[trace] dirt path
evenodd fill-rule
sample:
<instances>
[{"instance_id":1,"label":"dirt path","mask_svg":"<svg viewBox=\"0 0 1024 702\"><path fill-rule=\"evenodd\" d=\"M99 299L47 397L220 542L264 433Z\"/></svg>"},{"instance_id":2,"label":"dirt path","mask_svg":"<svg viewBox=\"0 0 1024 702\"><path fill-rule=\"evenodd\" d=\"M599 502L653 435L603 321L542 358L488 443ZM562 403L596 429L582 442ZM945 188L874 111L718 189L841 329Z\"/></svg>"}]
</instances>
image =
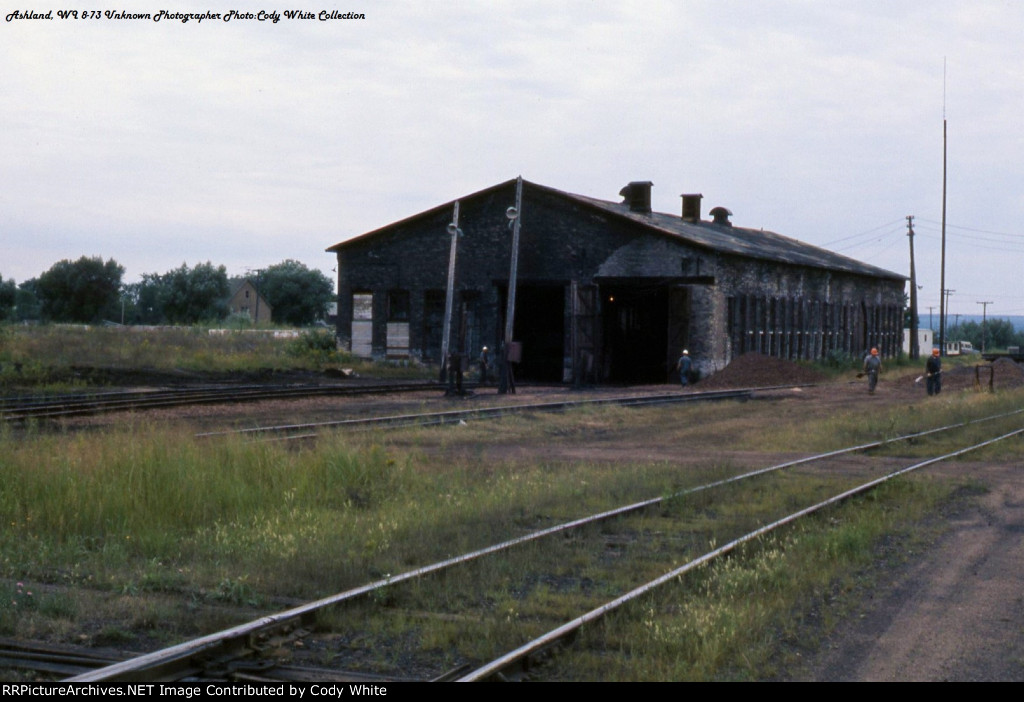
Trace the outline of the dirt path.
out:
<instances>
[{"instance_id":1,"label":"dirt path","mask_svg":"<svg viewBox=\"0 0 1024 702\"><path fill-rule=\"evenodd\" d=\"M1024 681L1024 467L987 464L971 466L971 470L988 491L972 499L964 511L951 517L951 531L909 568L876 593L859 619L841 626L827 641L809 679L826 681ZM958 463L956 470L962 472L966 465Z\"/></svg>"}]
</instances>

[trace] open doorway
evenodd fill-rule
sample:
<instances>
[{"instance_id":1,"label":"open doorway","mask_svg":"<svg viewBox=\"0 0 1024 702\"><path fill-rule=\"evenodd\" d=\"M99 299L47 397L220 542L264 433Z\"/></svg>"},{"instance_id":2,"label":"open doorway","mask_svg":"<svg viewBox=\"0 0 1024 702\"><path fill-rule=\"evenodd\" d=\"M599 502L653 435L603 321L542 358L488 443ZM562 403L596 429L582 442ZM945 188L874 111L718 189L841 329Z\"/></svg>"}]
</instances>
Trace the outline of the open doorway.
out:
<instances>
[{"instance_id":1,"label":"open doorway","mask_svg":"<svg viewBox=\"0 0 1024 702\"><path fill-rule=\"evenodd\" d=\"M668 380L671 367L668 362L669 328L668 318L669 302L668 289L664 286L638 285L616 285L601 287L602 296L604 344L604 375L610 383L663 383Z\"/></svg>"},{"instance_id":2,"label":"open doorway","mask_svg":"<svg viewBox=\"0 0 1024 702\"><path fill-rule=\"evenodd\" d=\"M561 285L519 285L517 289L513 339L522 344L522 360L515 369L517 380L530 380L540 382L562 382L565 348L565 288ZM503 293L502 312L506 308ZM505 326L502 319L501 327Z\"/></svg>"}]
</instances>

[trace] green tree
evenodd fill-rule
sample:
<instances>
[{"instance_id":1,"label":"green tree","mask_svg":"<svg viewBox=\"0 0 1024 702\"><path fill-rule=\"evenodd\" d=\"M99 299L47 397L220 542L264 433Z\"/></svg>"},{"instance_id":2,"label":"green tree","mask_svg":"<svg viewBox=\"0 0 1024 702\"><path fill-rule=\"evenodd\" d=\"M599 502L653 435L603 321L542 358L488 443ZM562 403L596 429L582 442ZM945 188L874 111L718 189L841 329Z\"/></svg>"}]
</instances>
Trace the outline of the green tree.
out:
<instances>
[{"instance_id":1,"label":"green tree","mask_svg":"<svg viewBox=\"0 0 1024 702\"><path fill-rule=\"evenodd\" d=\"M988 319L984 324L974 321L968 321L958 327L959 339L970 341L976 350L981 350L983 339L985 350L1004 349L1012 345L1022 345L1024 341L1024 333L1017 333L1011 321L1004 319Z\"/></svg>"},{"instance_id":2,"label":"green tree","mask_svg":"<svg viewBox=\"0 0 1024 702\"><path fill-rule=\"evenodd\" d=\"M163 313L167 320L174 323L194 323L202 321L216 321L226 317L229 288L226 270L223 265L215 267L210 261L190 268L186 264L159 277L160 284L146 294L153 294L153 300L158 304L162 301Z\"/></svg>"},{"instance_id":3,"label":"green tree","mask_svg":"<svg viewBox=\"0 0 1024 702\"><path fill-rule=\"evenodd\" d=\"M328 306L335 298L332 281L320 271L310 269L300 262L289 259L265 269L259 277L259 292L265 298L272 308L272 317L275 322L299 326L309 325L322 318L326 313Z\"/></svg>"},{"instance_id":4,"label":"green tree","mask_svg":"<svg viewBox=\"0 0 1024 702\"><path fill-rule=\"evenodd\" d=\"M61 260L40 276L36 287L41 303L41 309L43 317L56 321L81 322L94 322L106 317L119 317L120 312L119 295L124 268L113 259L104 262L101 257L83 257L75 261Z\"/></svg>"},{"instance_id":5,"label":"green tree","mask_svg":"<svg viewBox=\"0 0 1024 702\"><path fill-rule=\"evenodd\" d=\"M142 275L140 281L125 286L124 293L129 311L128 317L132 323L141 324L158 324L166 322L165 307L168 295L167 286L164 281L164 276L154 273L147 273Z\"/></svg>"},{"instance_id":6,"label":"green tree","mask_svg":"<svg viewBox=\"0 0 1024 702\"><path fill-rule=\"evenodd\" d=\"M38 278L33 278L23 282L19 285L16 293L15 312L16 317L19 321L32 320L37 320L41 318L41 304L38 291Z\"/></svg>"},{"instance_id":7,"label":"green tree","mask_svg":"<svg viewBox=\"0 0 1024 702\"><path fill-rule=\"evenodd\" d=\"M948 340L959 341L966 340L976 345L979 350L981 347L981 324L973 321L967 321L953 328L948 334Z\"/></svg>"},{"instance_id":8,"label":"green tree","mask_svg":"<svg viewBox=\"0 0 1024 702\"><path fill-rule=\"evenodd\" d=\"M5 281L0 275L0 322L13 316L14 308L17 297L17 287L13 279Z\"/></svg>"}]
</instances>

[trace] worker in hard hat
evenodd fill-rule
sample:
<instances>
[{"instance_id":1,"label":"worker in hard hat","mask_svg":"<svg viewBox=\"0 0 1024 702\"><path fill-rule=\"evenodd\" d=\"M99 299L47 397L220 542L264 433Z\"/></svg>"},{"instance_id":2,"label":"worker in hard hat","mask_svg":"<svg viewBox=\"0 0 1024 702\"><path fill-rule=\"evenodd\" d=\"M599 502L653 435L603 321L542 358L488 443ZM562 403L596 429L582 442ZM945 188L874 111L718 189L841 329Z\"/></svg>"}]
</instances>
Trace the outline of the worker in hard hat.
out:
<instances>
[{"instance_id":1,"label":"worker in hard hat","mask_svg":"<svg viewBox=\"0 0 1024 702\"><path fill-rule=\"evenodd\" d=\"M687 349L682 349L676 368L679 374L679 379L682 387L688 387L692 365L692 360L690 357Z\"/></svg>"},{"instance_id":2,"label":"worker in hard hat","mask_svg":"<svg viewBox=\"0 0 1024 702\"><path fill-rule=\"evenodd\" d=\"M479 357L480 383L482 385L487 385L489 381L488 373L490 365L490 353L487 346L483 346Z\"/></svg>"},{"instance_id":3,"label":"worker in hard hat","mask_svg":"<svg viewBox=\"0 0 1024 702\"><path fill-rule=\"evenodd\" d=\"M929 396L941 393L941 358L939 348L934 348L931 355L926 362L926 375L927 393Z\"/></svg>"},{"instance_id":4,"label":"worker in hard hat","mask_svg":"<svg viewBox=\"0 0 1024 702\"><path fill-rule=\"evenodd\" d=\"M874 394L876 387L879 373L881 369L881 362L878 350L877 348L872 348L869 354L865 359L863 369L864 374L868 376L868 389L869 393Z\"/></svg>"}]
</instances>

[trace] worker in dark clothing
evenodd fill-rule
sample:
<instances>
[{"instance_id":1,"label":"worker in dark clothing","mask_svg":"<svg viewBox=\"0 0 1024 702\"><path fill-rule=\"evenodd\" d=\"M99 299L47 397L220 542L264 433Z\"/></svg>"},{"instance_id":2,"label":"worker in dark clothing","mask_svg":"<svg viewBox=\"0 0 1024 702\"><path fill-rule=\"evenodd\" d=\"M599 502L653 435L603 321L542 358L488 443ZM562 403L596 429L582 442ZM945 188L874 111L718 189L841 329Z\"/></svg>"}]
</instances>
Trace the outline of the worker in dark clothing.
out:
<instances>
[{"instance_id":1,"label":"worker in dark clothing","mask_svg":"<svg viewBox=\"0 0 1024 702\"><path fill-rule=\"evenodd\" d=\"M680 358L677 363L677 369L679 373L680 382L682 387L688 386L692 364L692 360L689 355L687 349L682 349Z\"/></svg>"},{"instance_id":2,"label":"worker in dark clothing","mask_svg":"<svg viewBox=\"0 0 1024 702\"><path fill-rule=\"evenodd\" d=\"M872 348L869 355L865 359L863 369L864 374L868 376L868 389L869 393L874 394L877 385L878 377L881 367L881 362L878 350L877 348Z\"/></svg>"},{"instance_id":3,"label":"worker in dark clothing","mask_svg":"<svg viewBox=\"0 0 1024 702\"><path fill-rule=\"evenodd\" d=\"M941 391L941 372L942 374L940 352L937 348L932 350L932 354L926 362L927 395L938 395Z\"/></svg>"},{"instance_id":4,"label":"worker in dark clothing","mask_svg":"<svg viewBox=\"0 0 1024 702\"><path fill-rule=\"evenodd\" d=\"M462 396L466 395L463 385L464 376L463 365L463 354L457 352L449 354L448 373L448 385L445 396Z\"/></svg>"},{"instance_id":5,"label":"worker in dark clothing","mask_svg":"<svg viewBox=\"0 0 1024 702\"><path fill-rule=\"evenodd\" d=\"M483 346L479 359L480 381L480 385L487 385L489 381L490 354L487 346Z\"/></svg>"}]
</instances>

